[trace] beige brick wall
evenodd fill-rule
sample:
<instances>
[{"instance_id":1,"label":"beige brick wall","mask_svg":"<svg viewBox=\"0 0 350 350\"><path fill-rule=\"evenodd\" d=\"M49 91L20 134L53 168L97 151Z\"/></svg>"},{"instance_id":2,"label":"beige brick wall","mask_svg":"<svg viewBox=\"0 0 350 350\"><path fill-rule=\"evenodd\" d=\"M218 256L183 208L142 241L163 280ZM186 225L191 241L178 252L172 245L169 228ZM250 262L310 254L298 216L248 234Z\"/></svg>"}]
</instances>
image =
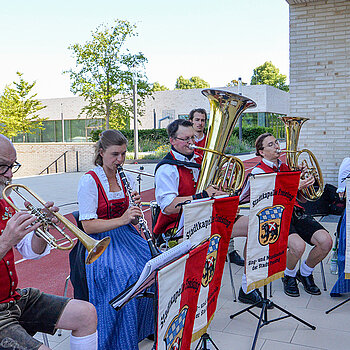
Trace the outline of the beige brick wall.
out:
<instances>
[{"instance_id":1,"label":"beige brick wall","mask_svg":"<svg viewBox=\"0 0 350 350\"><path fill-rule=\"evenodd\" d=\"M297 4L289 0L290 6L290 112L292 116L299 116L311 118L304 125L301 132L299 146L309 148L316 156L320 163L326 182L336 184L338 169L343 158L349 156L350 142L349 132L350 128L350 1L338 0L319 0Z\"/></svg>"},{"instance_id":2,"label":"beige brick wall","mask_svg":"<svg viewBox=\"0 0 350 350\"><path fill-rule=\"evenodd\" d=\"M76 153L78 153L78 171L87 171L93 167L94 149L94 143L15 143L14 145L16 149L18 162L22 164L22 166L14 176L17 177L37 175L66 151L66 168L67 172L73 172L77 171L77 164ZM64 172L64 162L62 157L57 164L57 172ZM50 168L50 173L54 173L56 170L54 164Z\"/></svg>"}]
</instances>

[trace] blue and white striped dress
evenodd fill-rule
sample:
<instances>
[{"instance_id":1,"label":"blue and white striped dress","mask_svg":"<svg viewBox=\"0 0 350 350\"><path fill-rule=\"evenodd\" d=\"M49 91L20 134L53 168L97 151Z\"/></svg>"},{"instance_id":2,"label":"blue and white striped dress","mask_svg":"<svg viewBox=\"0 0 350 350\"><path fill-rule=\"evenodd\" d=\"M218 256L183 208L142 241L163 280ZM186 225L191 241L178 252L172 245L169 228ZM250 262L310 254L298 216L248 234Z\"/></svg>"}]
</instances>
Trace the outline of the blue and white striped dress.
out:
<instances>
[{"instance_id":1,"label":"blue and white striped dress","mask_svg":"<svg viewBox=\"0 0 350 350\"><path fill-rule=\"evenodd\" d=\"M86 270L89 293L89 301L96 307L98 318L98 342L100 350L137 350L139 342L154 332L154 321L153 300L148 298L133 299L117 312L110 306L109 301L122 292L129 286L137 281L146 262L152 258L147 243L133 226L129 224L106 232L90 235L99 240L107 236L111 236L111 241L105 252L93 263L86 266ZM80 218L82 220L97 218L96 213L91 212L96 206L96 202L91 209L86 203L90 200L96 201L94 192L91 188L95 182L90 175L84 175L79 184L78 195ZM109 192L108 180L104 178L104 171L100 166L93 170L98 176L109 200L116 196L123 198L124 193ZM118 174L117 176L118 182L122 188Z\"/></svg>"}]
</instances>

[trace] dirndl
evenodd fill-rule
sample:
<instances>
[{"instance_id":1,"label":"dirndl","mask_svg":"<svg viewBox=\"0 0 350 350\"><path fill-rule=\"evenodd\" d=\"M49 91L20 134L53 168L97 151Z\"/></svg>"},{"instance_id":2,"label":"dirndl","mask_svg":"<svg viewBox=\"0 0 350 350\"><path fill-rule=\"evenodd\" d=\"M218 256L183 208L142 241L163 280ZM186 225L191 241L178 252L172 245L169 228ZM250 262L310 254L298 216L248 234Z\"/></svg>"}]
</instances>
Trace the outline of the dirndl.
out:
<instances>
[{"instance_id":1,"label":"dirndl","mask_svg":"<svg viewBox=\"0 0 350 350\"><path fill-rule=\"evenodd\" d=\"M107 236L111 236L111 241L108 247L105 251L96 261L91 264L86 266L87 282L89 291L89 301L96 307L98 319L98 348L101 350L111 349L118 350L137 350L139 342L154 332L154 321L153 300L149 298L142 298L138 299L134 298L124 306L121 310L117 311L109 304L109 301L122 292L129 286L137 281L147 261L151 260L151 255L146 240L141 237L136 229L130 224L106 232L90 235L94 238L99 240Z\"/></svg>"}]
</instances>

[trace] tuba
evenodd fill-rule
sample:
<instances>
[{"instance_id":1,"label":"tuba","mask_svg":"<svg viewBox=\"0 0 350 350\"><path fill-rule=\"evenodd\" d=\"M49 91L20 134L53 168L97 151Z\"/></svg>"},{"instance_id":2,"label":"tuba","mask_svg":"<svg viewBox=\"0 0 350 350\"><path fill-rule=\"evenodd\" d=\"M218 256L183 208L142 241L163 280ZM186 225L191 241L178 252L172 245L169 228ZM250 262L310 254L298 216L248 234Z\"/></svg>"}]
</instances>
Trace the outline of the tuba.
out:
<instances>
[{"instance_id":1,"label":"tuba","mask_svg":"<svg viewBox=\"0 0 350 350\"><path fill-rule=\"evenodd\" d=\"M71 233L77 237L88 251L88 255L85 262L86 264L90 264L96 260L105 250L110 242L110 237L106 237L99 241L92 238L82 231L62 215L53 211L52 214L58 221L64 225L62 228L48 217L43 209L45 202L37 195L26 186L17 184L9 184L4 189L2 194L3 198L14 210L19 211L24 210L29 211L32 215L36 216L38 221L42 222L42 226L36 230L36 234L46 241L52 248L63 250L70 250L74 245L72 238L67 235L64 231L67 228ZM18 208L14 202L8 197L6 192L9 190L13 190L17 195L19 197L25 201L23 209ZM39 208L35 206L29 201L27 199L29 193L39 204L43 205L43 208ZM63 236L60 240L56 239L49 231L49 228L53 229ZM62 243L58 244L58 242L64 240L66 244L68 241L68 246L63 246ZM21 188L26 191L26 195L19 190Z\"/></svg>"},{"instance_id":2,"label":"tuba","mask_svg":"<svg viewBox=\"0 0 350 350\"><path fill-rule=\"evenodd\" d=\"M321 197L324 187L324 182L321 170L318 162L314 154L308 149L297 150L298 141L301 127L310 118L283 116L285 117L278 117L285 123L286 137L286 152L286 156L289 167L293 170L297 170L301 167L303 170L301 178L304 179L313 176L315 180L313 185L300 191L304 198L309 201L315 201Z\"/></svg>"},{"instance_id":3,"label":"tuba","mask_svg":"<svg viewBox=\"0 0 350 350\"><path fill-rule=\"evenodd\" d=\"M256 107L256 103L248 98L231 92L213 89L206 89L201 92L209 99L210 107L210 115L206 145L205 148L194 146L194 147L205 151L200 174L197 185L197 191L201 192L211 185L215 185L219 186L220 190L227 192L231 195L237 190L241 188L244 180L244 166L242 161L236 157L227 155L223 153L225 151L234 128L240 116L247 108Z\"/></svg>"}]
</instances>

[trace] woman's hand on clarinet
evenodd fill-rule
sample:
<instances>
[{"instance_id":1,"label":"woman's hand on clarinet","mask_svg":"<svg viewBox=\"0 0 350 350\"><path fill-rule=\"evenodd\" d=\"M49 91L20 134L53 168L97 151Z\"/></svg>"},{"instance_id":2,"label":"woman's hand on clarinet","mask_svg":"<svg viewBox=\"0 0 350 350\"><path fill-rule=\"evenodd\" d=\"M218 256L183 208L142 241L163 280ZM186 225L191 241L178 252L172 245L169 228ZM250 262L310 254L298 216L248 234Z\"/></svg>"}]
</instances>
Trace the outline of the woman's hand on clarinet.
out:
<instances>
[{"instance_id":1,"label":"woman's hand on clarinet","mask_svg":"<svg viewBox=\"0 0 350 350\"><path fill-rule=\"evenodd\" d=\"M136 191L133 191L131 194L133 200L136 205L140 206L141 204L141 198L140 194Z\"/></svg>"},{"instance_id":2,"label":"woman's hand on clarinet","mask_svg":"<svg viewBox=\"0 0 350 350\"><path fill-rule=\"evenodd\" d=\"M124 223L124 225L126 225L130 223L133 223L137 221L138 217L141 217L142 215L141 209L137 206L133 206L133 207L128 208L121 217Z\"/></svg>"}]
</instances>

